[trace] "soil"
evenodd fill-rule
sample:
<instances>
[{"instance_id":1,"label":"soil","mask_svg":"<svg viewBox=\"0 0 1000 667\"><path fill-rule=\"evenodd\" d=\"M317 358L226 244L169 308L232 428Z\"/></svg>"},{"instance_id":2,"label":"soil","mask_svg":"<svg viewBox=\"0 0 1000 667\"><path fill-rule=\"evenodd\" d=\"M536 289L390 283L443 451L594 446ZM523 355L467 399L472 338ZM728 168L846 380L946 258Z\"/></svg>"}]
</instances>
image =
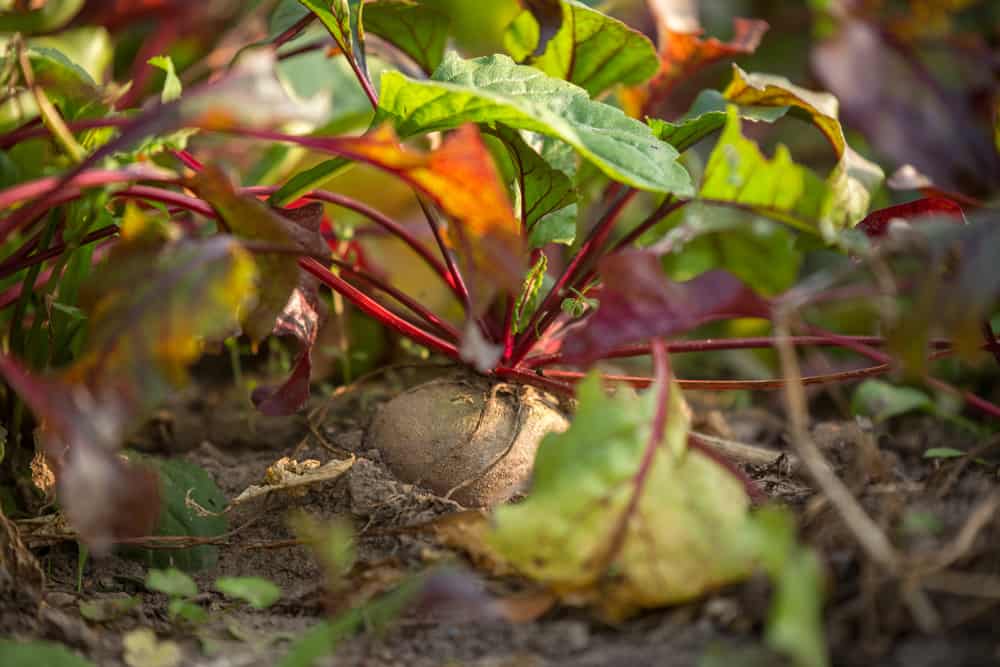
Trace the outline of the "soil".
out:
<instances>
[{"instance_id":1,"label":"soil","mask_svg":"<svg viewBox=\"0 0 1000 667\"><path fill-rule=\"evenodd\" d=\"M466 573L450 582L481 587L482 591L444 594L443 603L425 600L384 627L367 629L342 641L319 665L520 667L583 666L785 665L761 646L770 597L766 580L755 578L694 603L644 614L613 626L586 610L556 605L531 620L514 624L466 603L488 594L491 599L530 599L533 591L514 578L492 575L442 543L433 531L413 528L462 510L460 505L393 478L374 451L365 449L365 430L377 405L440 370L399 369L315 403L303 415L275 420L255 414L244 393L207 385L177 397L132 444L138 448L188 460L206 468L229 498L262 481L268 467L282 457L325 462L355 458L349 470L337 479L237 505L228 518L234 531L220 548L218 566L195 574L210 621L194 629L169 621L165 596L144 591L142 565L114 555L87 563L77 591L77 550L72 541L34 549L47 583L36 597L26 584L0 599L0 636L44 638L64 643L102 666L124 665L122 635L147 626L183 649L183 666L272 666L286 653L291 642L319 620L393 588L409 574L448 565ZM826 627L834 664L920 667L1000 665L1000 522L996 518L999 441L988 441L961 426L928 417L908 417L877 426L853 420L815 418L824 408L815 407L812 435L850 489L902 552L932 557L954 547L952 563L921 576L890 576L868 558L824 495L816 491L786 458L764 466L740 466L766 495L792 507L799 516L803 540L817 548L830 575ZM721 404L718 396L692 397L699 431L786 451L788 437L779 411L764 405L736 410ZM296 543L288 519L296 511L321 519L349 520L357 532L357 563L339 586L326 587L326 575L308 548ZM214 579L228 575L267 577L283 588L282 601L264 611L251 611L210 590ZM121 598L137 595L142 603L120 618L98 623L81 618L79 602ZM976 450L975 458L928 460L922 455L929 446Z\"/></svg>"}]
</instances>

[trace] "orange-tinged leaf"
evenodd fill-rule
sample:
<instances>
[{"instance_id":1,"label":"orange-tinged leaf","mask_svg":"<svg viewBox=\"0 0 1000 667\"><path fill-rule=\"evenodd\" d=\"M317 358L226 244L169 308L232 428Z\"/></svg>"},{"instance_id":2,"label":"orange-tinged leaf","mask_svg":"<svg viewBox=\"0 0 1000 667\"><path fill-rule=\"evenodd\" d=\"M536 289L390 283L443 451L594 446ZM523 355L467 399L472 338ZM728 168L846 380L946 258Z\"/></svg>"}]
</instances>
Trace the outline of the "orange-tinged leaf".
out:
<instances>
[{"instance_id":1,"label":"orange-tinged leaf","mask_svg":"<svg viewBox=\"0 0 1000 667\"><path fill-rule=\"evenodd\" d=\"M626 109L632 115L637 117L650 112L666 97L676 84L689 77L708 65L732 57L753 53L769 28L768 22L756 19L734 18L733 23L733 38L726 43L714 37L704 38L704 32L696 18L678 10L675 3L658 0L649 0L648 5L656 20L660 68L658 72L646 87L630 89L625 97Z\"/></svg>"},{"instance_id":2,"label":"orange-tinged leaf","mask_svg":"<svg viewBox=\"0 0 1000 667\"><path fill-rule=\"evenodd\" d=\"M427 153L417 152L401 144L391 126L383 126L364 136L323 140L324 148L350 158L362 161L395 174L432 200L456 225L448 230L447 242L463 255L473 271L513 293L517 292L525 270L526 248L509 198L490 155L475 126L467 123L445 138L440 147Z\"/></svg>"}]
</instances>

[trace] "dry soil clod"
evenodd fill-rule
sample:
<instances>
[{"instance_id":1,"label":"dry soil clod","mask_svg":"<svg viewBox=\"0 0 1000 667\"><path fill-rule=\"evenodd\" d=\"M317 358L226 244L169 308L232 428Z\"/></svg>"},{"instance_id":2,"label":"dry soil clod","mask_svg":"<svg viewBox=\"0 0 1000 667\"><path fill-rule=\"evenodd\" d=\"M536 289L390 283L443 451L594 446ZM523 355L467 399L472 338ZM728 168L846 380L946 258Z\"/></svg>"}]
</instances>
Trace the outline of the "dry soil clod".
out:
<instances>
[{"instance_id":1,"label":"dry soil clod","mask_svg":"<svg viewBox=\"0 0 1000 667\"><path fill-rule=\"evenodd\" d=\"M374 418L368 433L368 446L379 450L387 466L403 481L420 484L438 494L449 497L466 506L491 506L506 501L525 487L530 478L536 451L543 437L550 432L562 432L569 425L555 398L532 387L493 382L484 377L464 375L437 379L409 389L383 405Z\"/></svg>"}]
</instances>

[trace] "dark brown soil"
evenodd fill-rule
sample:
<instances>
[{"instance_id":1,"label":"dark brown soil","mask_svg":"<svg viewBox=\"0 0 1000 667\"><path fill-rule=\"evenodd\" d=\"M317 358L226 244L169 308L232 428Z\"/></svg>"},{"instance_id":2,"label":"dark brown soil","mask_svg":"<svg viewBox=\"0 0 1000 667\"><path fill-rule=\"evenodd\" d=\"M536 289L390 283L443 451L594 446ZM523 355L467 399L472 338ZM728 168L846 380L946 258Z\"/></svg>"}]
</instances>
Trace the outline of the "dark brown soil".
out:
<instances>
[{"instance_id":1,"label":"dark brown soil","mask_svg":"<svg viewBox=\"0 0 1000 667\"><path fill-rule=\"evenodd\" d=\"M0 597L0 636L46 638L65 643L101 665L123 665L122 635L143 626L182 646L185 665L271 666L288 651L289 642L334 609L343 609L394 587L405 575L448 563L475 573L473 565L435 540L430 532L405 529L462 509L456 504L395 480L380 462L377 452L364 450L364 432L374 407L417 379L416 373L402 370L315 405L307 415L275 420L255 415L242 394L209 388L177 398L138 439L136 445L203 465L230 498L262 479L266 469L282 456L325 461L358 457L346 475L296 494L274 495L236 507L229 520L237 530L221 548L218 567L195 575L203 591L221 575L260 575L282 586L283 600L265 612L250 612L210 591L198 598L211 613L206 626L188 629L168 621L165 596L144 592L142 566L115 556L87 563L78 593L76 545L69 543L35 549L47 582L38 612L27 582L21 594ZM761 467L741 466L766 494L793 507L800 516L804 539L819 549L830 575L827 632L835 664L919 667L1000 665L1000 522L990 513L964 543L953 543L998 486L998 447L967 430L929 417L895 419L889 427L835 419L813 423L813 435L846 483L901 551L933 557L956 546L954 561L923 578L890 575L867 559L830 504L784 461ZM458 619L443 605L406 612L385 630L364 632L341 643L335 654L318 664L443 667L583 666L782 665L782 660L760 647L769 596L766 581L756 578L696 603L647 614L613 627L584 610L556 606L534 621L517 624L470 614ZM287 517L300 510L320 519L348 519L358 532L358 563L338 593L326 593L324 574L307 548L294 544ZM759 408L729 410L695 399L700 431L783 450L787 433L776 413ZM139 594L142 604L121 618L100 623L81 619L79 602L118 598ZM977 461L923 459L927 447L978 448ZM477 573L488 592L502 597L525 589L522 582Z\"/></svg>"}]
</instances>

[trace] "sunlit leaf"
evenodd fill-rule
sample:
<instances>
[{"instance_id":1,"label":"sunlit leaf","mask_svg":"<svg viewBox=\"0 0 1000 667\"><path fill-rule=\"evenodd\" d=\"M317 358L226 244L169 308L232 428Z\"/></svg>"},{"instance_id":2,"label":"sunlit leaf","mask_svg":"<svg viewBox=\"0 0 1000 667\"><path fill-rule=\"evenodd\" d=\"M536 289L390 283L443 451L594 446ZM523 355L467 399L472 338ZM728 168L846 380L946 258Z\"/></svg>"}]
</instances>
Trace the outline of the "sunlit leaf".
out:
<instances>
[{"instance_id":1,"label":"sunlit leaf","mask_svg":"<svg viewBox=\"0 0 1000 667\"><path fill-rule=\"evenodd\" d=\"M603 286L598 296L600 305L583 328L568 336L563 345L563 353L569 359L579 362L593 361L622 345L646 341L650 338L675 336L709 321L731 317L767 317L769 309L766 302L749 290L743 283L724 271L711 271L685 283L674 283L666 279L658 257L652 252L644 250L628 250L605 257L599 266Z\"/></svg>"},{"instance_id":2,"label":"sunlit leaf","mask_svg":"<svg viewBox=\"0 0 1000 667\"><path fill-rule=\"evenodd\" d=\"M637 483L649 440L656 391L637 397L624 390L610 397L603 392L600 379L595 373L578 386L579 407L568 432L549 435L539 449L531 492L525 502L496 509L489 544L521 573L542 582L567 601L595 604L610 618L620 618L640 609L686 601L747 575L752 566L740 544L747 519L748 501L740 481L700 452L686 448L689 417L678 387L671 389L665 436L653 455L642 484Z\"/></svg>"},{"instance_id":3,"label":"sunlit leaf","mask_svg":"<svg viewBox=\"0 0 1000 667\"><path fill-rule=\"evenodd\" d=\"M161 101L165 102L169 102L181 96L182 92L182 85L176 73L172 59L168 56L157 56L149 59L148 64L152 65L165 72L165 80L161 97Z\"/></svg>"},{"instance_id":4,"label":"sunlit leaf","mask_svg":"<svg viewBox=\"0 0 1000 667\"><path fill-rule=\"evenodd\" d=\"M53 32L67 23L78 13L86 0L47 0L41 3L20 3L19 7L25 4L33 9L19 9L12 12L7 5L0 14L0 33L14 33L19 32L27 34Z\"/></svg>"},{"instance_id":5,"label":"sunlit leaf","mask_svg":"<svg viewBox=\"0 0 1000 667\"><path fill-rule=\"evenodd\" d=\"M533 65L551 76L571 82L585 89L593 97L618 84L636 85L648 79L657 71L658 61L654 46L644 35L614 18L574 0L561 0L561 19L558 30L542 44L546 36L538 20L536 12L526 8L510 25L505 35L505 46L515 60Z\"/></svg>"},{"instance_id":6,"label":"sunlit leaf","mask_svg":"<svg viewBox=\"0 0 1000 667\"><path fill-rule=\"evenodd\" d=\"M406 0L390 0L370 4L365 7L363 21L365 30L381 37L394 45L411 58L428 74L434 71L442 60L447 42L449 23L448 18L429 7Z\"/></svg>"},{"instance_id":7,"label":"sunlit leaf","mask_svg":"<svg viewBox=\"0 0 1000 667\"><path fill-rule=\"evenodd\" d=\"M487 123L500 122L512 128L528 130L563 140L610 177L640 189L684 195L692 194L690 175L676 162L677 154L673 148L655 138L647 127L611 106L591 100L584 90L572 84L546 76L533 67L516 65L509 57L499 55L465 61L449 51L431 80L413 80L395 72L387 72L382 77L379 113L382 118L391 119L402 136L453 128L467 122Z\"/></svg>"},{"instance_id":8,"label":"sunlit leaf","mask_svg":"<svg viewBox=\"0 0 1000 667\"><path fill-rule=\"evenodd\" d=\"M726 124L727 114L727 101L718 91L704 90L698 96L686 116L675 123L656 118L646 119L656 137L673 145L679 152L683 152ZM761 122L773 122L784 116L788 107L762 107L746 106L738 108L740 117L746 120Z\"/></svg>"},{"instance_id":9,"label":"sunlit leaf","mask_svg":"<svg viewBox=\"0 0 1000 667\"><path fill-rule=\"evenodd\" d=\"M402 145L390 127L384 126L364 136L312 139L306 145L365 162L396 175L432 199L441 210L457 223L448 229L448 241L470 264L484 290L492 283L513 294L519 289L526 263L525 250L519 224L491 157L476 128L471 125L465 125L445 138L440 147L428 153L417 152ZM483 307L489 299L487 294L475 295Z\"/></svg>"},{"instance_id":10,"label":"sunlit leaf","mask_svg":"<svg viewBox=\"0 0 1000 667\"><path fill-rule=\"evenodd\" d=\"M709 201L729 202L779 220L799 229L816 234L829 234L834 230L832 194L827 184L809 170L794 163L787 148L779 144L772 159L766 158L755 143L743 136L739 113L735 107L729 107L727 123L705 169L699 198Z\"/></svg>"},{"instance_id":11,"label":"sunlit leaf","mask_svg":"<svg viewBox=\"0 0 1000 667\"><path fill-rule=\"evenodd\" d=\"M688 3L665 2L656 0L647 1L656 19L659 69L647 87L630 89L625 97L626 108L634 117L647 113L653 113L658 105L667 98L675 86L710 64L740 55L753 53L769 27L765 21L740 18L733 19L733 39L729 42L723 42L715 38L703 38L704 31L698 23L697 15L687 14Z\"/></svg>"},{"instance_id":12,"label":"sunlit leaf","mask_svg":"<svg viewBox=\"0 0 1000 667\"><path fill-rule=\"evenodd\" d=\"M946 447L937 447L935 448L930 448L924 451L923 458L928 459L946 459L959 458L965 456L967 452L952 448Z\"/></svg>"},{"instance_id":13,"label":"sunlit leaf","mask_svg":"<svg viewBox=\"0 0 1000 667\"><path fill-rule=\"evenodd\" d=\"M882 182L884 175L880 167L859 155L847 144L843 129L838 118L838 101L833 95L812 91L796 86L783 77L763 74L749 74L734 65L734 78L723 94L730 101L740 105L790 107L791 113L804 114L828 139L838 159L837 164L827 180L833 195L833 205L829 211L830 223L838 228L855 224L867 213L872 193Z\"/></svg>"}]
</instances>

